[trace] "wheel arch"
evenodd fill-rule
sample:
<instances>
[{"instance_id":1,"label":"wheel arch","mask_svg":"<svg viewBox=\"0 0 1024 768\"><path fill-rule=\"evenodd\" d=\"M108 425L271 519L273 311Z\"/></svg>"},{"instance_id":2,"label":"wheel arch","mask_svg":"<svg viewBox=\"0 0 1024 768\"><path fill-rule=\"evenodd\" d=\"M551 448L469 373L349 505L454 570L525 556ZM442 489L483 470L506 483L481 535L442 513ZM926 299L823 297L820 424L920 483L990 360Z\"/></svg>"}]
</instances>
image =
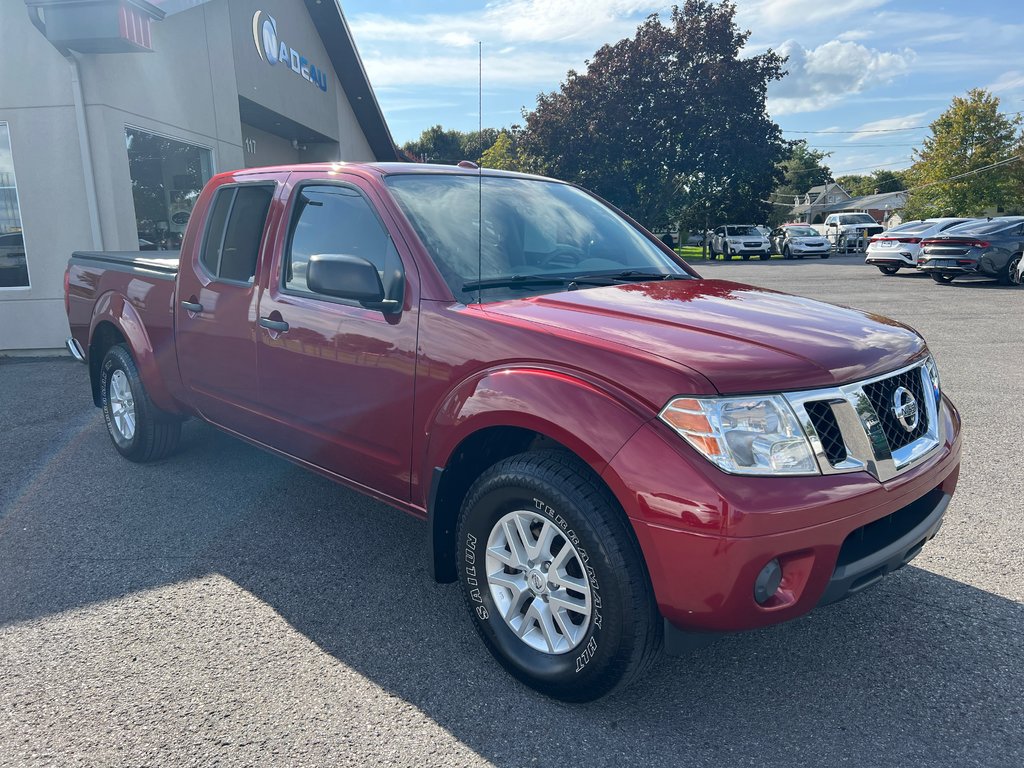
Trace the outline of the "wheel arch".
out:
<instances>
[{"instance_id":1,"label":"wheel arch","mask_svg":"<svg viewBox=\"0 0 1024 768\"><path fill-rule=\"evenodd\" d=\"M458 388L439 409L429 434L426 464L422 476L429 479L427 502L429 566L434 580L441 582L455 581L456 529L462 502L477 476L506 457L533 450L558 449L573 455L603 486L602 472L618 451L649 418L612 395L590 383L551 371L527 370L492 371Z\"/></svg>"},{"instance_id":2,"label":"wheel arch","mask_svg":"<svg viewBox=\"0 0 1024 768\"><path fill-rule=\"evenodd\" d=\"M178 412L180 408L167 389L157 362L154 348L142 319L135 307L120 294L111 291L98 298L90 325L88 359L94 403L100 406L99 373L103 359L110 347L118 343L126 344L138 369L144 386L154 405L167 412Z\"/></svg>"}]
</instances>

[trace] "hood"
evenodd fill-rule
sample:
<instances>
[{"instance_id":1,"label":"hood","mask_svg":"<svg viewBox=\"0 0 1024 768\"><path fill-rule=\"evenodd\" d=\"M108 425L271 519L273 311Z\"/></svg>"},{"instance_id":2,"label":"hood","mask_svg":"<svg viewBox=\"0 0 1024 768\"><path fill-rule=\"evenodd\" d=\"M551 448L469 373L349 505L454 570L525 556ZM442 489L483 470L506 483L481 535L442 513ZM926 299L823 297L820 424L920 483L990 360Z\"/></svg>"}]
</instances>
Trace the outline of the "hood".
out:
<instances>
[{"instance_id":1,"label":"hood","mask_svg":"<svg viewBox=\"0 0 1024 768\"><path fill-rule=\"evenodd\" d=\"M586 289L487 305L488 310L509 318L588 335L611 348L622 345L680 364L703 374L722 394L796 390L838 385L885 373L908 364L925 351L924 341L913 329L884 317L809 299L725 281L700 279L689 281L655 282Z\"/></svg>"}]
</instances>

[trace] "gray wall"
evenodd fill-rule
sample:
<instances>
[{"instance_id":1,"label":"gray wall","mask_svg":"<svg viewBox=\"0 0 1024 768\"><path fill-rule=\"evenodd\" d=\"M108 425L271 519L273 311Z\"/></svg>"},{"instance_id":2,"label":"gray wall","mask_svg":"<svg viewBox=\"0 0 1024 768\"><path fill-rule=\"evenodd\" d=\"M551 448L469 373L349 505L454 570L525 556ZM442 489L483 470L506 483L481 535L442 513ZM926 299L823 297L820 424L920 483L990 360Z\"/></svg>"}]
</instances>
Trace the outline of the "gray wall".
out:
<instances>
[{"instance_id":1,"label":"gray wall","mask_svg":"<svg viewBox=\"0 0 1024 768\"><path fill-rule=\"evenodd\" d=\"M138 244L124 127L131 126L211 149L214 173L268 162L289 163L322 160L373 160L373 156L301 0L214 0L152 24L153 53L79 55L104 249L134 251ZM67 333L61 280L70 251L91 248L91 237L68 63L31 24L21 0L0 0L0 22L4 43L0 48L0 120L9 123L31 285L29 289L0 289L0 350L60 348ZM326 94L281 64L272 67L260 59L252 37L252 15L261 9L277 18L280 38L329 73ZM257 140L257 155L245 156L238 98L240 94L331 139L296 153L288 138L249 125L244 129Z\"/></svg>"}]
</instances>

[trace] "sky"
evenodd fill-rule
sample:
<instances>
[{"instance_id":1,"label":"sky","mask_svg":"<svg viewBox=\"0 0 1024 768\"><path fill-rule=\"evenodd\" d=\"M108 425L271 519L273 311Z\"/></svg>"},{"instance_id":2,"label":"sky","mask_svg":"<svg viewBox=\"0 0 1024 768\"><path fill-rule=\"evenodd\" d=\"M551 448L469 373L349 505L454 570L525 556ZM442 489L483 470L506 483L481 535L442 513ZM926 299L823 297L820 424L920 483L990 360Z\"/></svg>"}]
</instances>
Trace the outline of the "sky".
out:
<instances>
[{"instance_id":1,"label":"sky","mask_svg":"<svg viewBox=\"0 0 1024 768\"><path fill-rule=\"evenodd\" d=\"M836 175L909 167L913 149L928 132L927 127L957 97L978 86L999 95L1004 113L1024 111L1024 21L1019 0L737 0L737 25L752 32L744 53L751 56L770 48L789 56L787 77L769 88L768 111L790 139L803 138L832 156L826 161ZM583 70L586 60L602 45L630 36L649 13L666 13L672 5L625 0L447 0L442 3L413 0L342 0L341 4L394 139L401 145L432 125L474 131L478 124L478 41L483 43L483 126L500 127L522 122L521 109L535 107L537 93L557 90L569 69Z\"/></svg>"}]
</instances>

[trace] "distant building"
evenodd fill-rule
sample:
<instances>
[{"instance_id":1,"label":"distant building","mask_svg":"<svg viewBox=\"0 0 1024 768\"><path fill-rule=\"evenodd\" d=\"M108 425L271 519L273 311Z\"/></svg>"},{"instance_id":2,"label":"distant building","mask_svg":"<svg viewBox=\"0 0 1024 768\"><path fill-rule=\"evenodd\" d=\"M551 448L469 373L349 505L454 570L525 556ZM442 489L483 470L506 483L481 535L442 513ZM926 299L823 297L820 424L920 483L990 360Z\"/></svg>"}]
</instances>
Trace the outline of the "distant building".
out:
<instances>
[{"instance_id":1,"label":"distant building","mask_svg":"<svg viewBox=\"0 0 1024 768\"><path fill-rule=\"evenodd\" d=\"M0 28L5 42L0 50L0 350L61 348L68 331L61 286L65 266L72 250L157 250L178 248L198 192L212 174L246 167L307 162L396 160L396 149L337 1L329 0L0 0Z\"/></svg>"},{"instance_id":2,"label":"distant building","mask_svg":"<svg viewBox=\"0 0 1024 768\"><path fill-rule=\"evenodd\" d=\"M878 222L889 226L892 218L906 206L907 196L905 192L882 193L865 196L853 197L835 181L809 188L802 199L797 201L791 211L794 220L810 224L821 224L830 213L855 212L867 212Z\"/></svg>"}]
</instances>

